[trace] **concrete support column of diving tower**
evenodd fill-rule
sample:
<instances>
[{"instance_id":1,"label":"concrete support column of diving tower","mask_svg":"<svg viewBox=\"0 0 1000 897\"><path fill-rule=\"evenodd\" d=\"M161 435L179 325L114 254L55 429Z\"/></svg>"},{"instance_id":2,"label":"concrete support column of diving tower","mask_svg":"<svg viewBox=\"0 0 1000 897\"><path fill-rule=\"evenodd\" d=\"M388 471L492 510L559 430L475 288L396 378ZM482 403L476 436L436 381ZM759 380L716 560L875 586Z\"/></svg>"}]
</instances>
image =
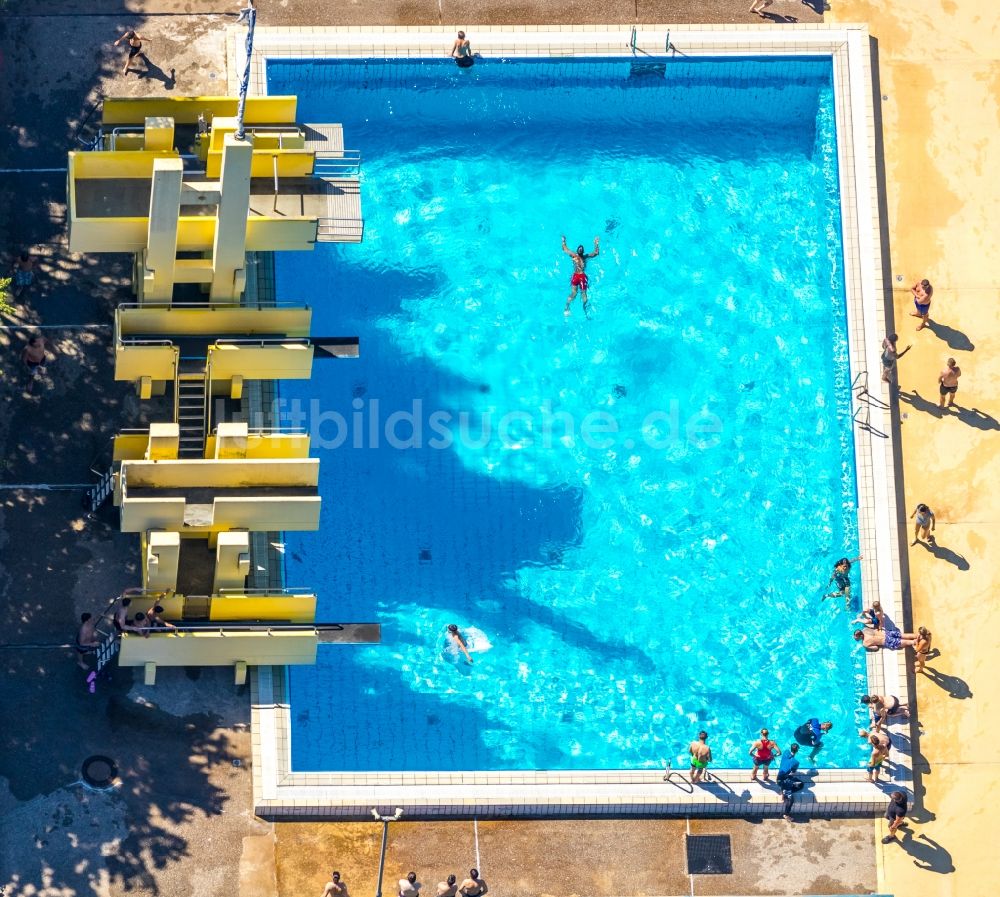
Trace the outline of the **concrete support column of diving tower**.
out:
<instances>
[{"instance_id":1,"label":"concrete support column of diving tower","mask_svg":"<svg viewBox=\"0 0 1000 897\"><path fill-rule=\"evenodd\" d=\"M245 263L247 220L249 208L252 158L252 143L250 139L240 140L228 133L224 139L217 220L213 249L213 276L210 288L210 302L237 302L245 287Z\"/></svg>"},{"instance_id":2,"label":"concrete support column of diving tower","mask_svg":"<svg viewBox=\"0 0 1000 897\"><path fill-rule=\"evenodd\" d=\"M140 259L139 272L142 276L137 289L140 302L155 303L169 303L173 295L178 235L178 221L180 208L183 176L183 161L178 158L164 158L154 160L151 187L147 247Z\"/></svg>"}]
</instances>

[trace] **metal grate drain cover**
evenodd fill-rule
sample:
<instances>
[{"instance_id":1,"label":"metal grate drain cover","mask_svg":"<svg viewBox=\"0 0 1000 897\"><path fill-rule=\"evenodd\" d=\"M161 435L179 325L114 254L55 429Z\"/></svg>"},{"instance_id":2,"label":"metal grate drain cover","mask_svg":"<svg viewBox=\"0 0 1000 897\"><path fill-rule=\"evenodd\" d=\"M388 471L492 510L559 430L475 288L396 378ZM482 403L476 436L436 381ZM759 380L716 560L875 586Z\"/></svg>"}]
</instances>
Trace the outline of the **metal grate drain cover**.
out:
<instances>
[{"instance_id":1,"label":"metal grate drain cover","mask_svg":"<svg viewBox=\"0 0 1000 897\"><path fill-rule=\"evenodd\" d=\"M732 866L731 843L729 835L688 835L686 839L686 849L688 874L732 874L733 870Z\"/></svg>"}]
</instances>

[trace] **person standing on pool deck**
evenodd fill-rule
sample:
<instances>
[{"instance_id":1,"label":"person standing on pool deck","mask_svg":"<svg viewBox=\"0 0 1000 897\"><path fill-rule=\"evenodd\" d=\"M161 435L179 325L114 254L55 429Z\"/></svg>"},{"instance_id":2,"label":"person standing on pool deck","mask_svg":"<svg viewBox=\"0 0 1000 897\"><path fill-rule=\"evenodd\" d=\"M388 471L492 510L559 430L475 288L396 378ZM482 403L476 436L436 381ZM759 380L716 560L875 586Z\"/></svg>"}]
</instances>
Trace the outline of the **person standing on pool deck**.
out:
<instances>
[{"instance_id":1,"label":"person standing on pool deck","mask_svg":"<svg viewBox=\"0 0 1000 897\"><path fill-rule=\"evenodd\" d=\"M458 31L456 40L454 41L452 50L450 56L455 59L457 65L464 68L471 67L474 63L474 57L471 48L470 41L467 39L464 31Z\"/></svg>"},{"instance_id":2,"label":"person standing on pool deck","mask_svg":"<svg viewBox=\"0 0 1000 897\"><path fill-rule=\"evenodd\" d=\"M936 527L936 518L932 510L925 503L919 503L910 517L910 520L916 518L914 533L914 540L910 545L915 545L922 539L932 543L935 539L931 533Z\"/></svg>"},{"instance_id":3,"label":"person standing on pool deck","mask_svg":"<svg viewBox=\"0 0 1000 897\"><path fill-rule=\"evenodd\" d=\"M939 404L941 408L949 407L953 406L958 387L958 381L961 375L961 371L954 358L948 358L946 367L939 376L939 387L940 399ZM945 398L946 394L949 398L947 406L945 404Z\"/></svg>"},{"instance_id":4,"label":"person standing on pool deck","mask_svg":"<svg viewBox=\"0 0 1000 897\"><path fill-rule=\"evenodd\" d=\"M150 68L150 63L146 54L142 52L142 41L152 42L151 40L139 34L132 29L129 29L116 40L113 46L118 46L123 40L127 40L129 48L128 58L122 71L122 74L127 76L128 71L134 57L139 56L143 61L146 66L147 72Z\"/></svg>"},{"instance_id":5,"label":"person standing on pool deck","mask_svg":"<svg viewBox=\"0 0 1000 897\"><path fill-rule=\"evenodd\" d=\"M882 353L881 358L883 370L881 378L883 382L890 383L892 379L893 372L896 368L896 362L913 347L910 345L900 352L897 348L898 335L894 332L886 336L882 344Z\"/></svg>"},{"instance_id":6,"label":"person standing on pool deck","mask_svg":"<svg viewBox=\"0 0 1000 897\"><path fill-rule=\"evenodd\" d=\"M438 883L436 897L457 897L458 889L456 882L456 876L450 873L445 880Z\"/></svg>"},{"instance_id":7,"label":"person standing on pool deck","mask_svg":"<svg viewBox=\"0 0 1000 897\"><path fill-rule=\"evenodd\" d=\"M883 817L889 821L888 834L882 838L882 844L888 844L896 840L896 831L903 825L908 808L906 796L902 791L893 791L890 795L890 802Z\"/></svg>"},{"instance_id":8,"label":"person standing on pool deck","mask_svg":"<svg viewBox=\"0 0 1000 897\"><path fill-rule=\"evenodd\" d=\"M81 669L89 671L89 666L85 659L85 655L95 653L100 644L100 640L96 630L96 624L91 613L82 613L80 619L80 625L75 640L74 648L77 654L77 662Z\"/></svg>"},{"instance_id":9,"label":"person standing on pool deck","mask_svg":"<svg viewBox=\"0 0 1000 897\"><path fill-rule=\"evenodd\" d=\"M931 302L931 298L933 294L933 287L927 279L922 279L911 288L914 298L915 311L910 314L921 319L921 324L915 329L918 331L924 329L928 322Z\"/></svg>"},{"instance_id":10,"label":"person standing on pool deck","mask_svg":"<svg viewBox=\"0 0 1000 897\"><path fill-rule=\"evenodd\" d=\"M798 743L793 743L781 756L776 782L782 791L783 803L783 818L787 821L792 821L791 813L795 792L802 789L803 783L794 775L800 765L796 756L799 749Z\"/></svg>"},{"instance_id":11,"label":"person standing on pool deck","mask_svg":"<svg viewBox=\"0 0 1000 897\"><path fill-rule=\"evenodd\" d=\"M707 744L707 735L706 731L699 731L697 740L691 742L689 746L691 773L691 780L693 784L702 782L707 770L708 764L713 760L711 750Z\"/></svg>"},{"instance_id":12,"label":"person standing on pool deck","mask_svg":"<svg viewBox=\"0 0 1000 897\"><path fill-rule=\"evenodd\" d=\"M850 572L852 564L862 559L864 555L860 555L853 559L842 558L836 562L833 572L829 581L828 585L836 582L839 590L834 592L829 593L823 596L823 600L830 597L841 596L845 597L845 608L850 610L851 592Z\"/></svg>"},{"instance_id":13,"label":"person standing on pool deck","mask_svg":"<svg viewBox=\"0 0 1000 897\"><path fill-rule=\"evenodd\" d=\"M914 648L915 656L914 673L923 672L926 661L928 658L932 649L932 633L925 627L922 626L918 628L918 638Z\"/></svg>"},{"instance_id":14,"label":"person standing on pool deck","mask_svg":"<svg viewBox=\"0 0 1000 897\"><path fill-rule=\"evenodd\" d=\"M588 307L588 291L589 281L585 270L587 260L599 255L599 236L594 238L594 250L590 253L586 253L582 244L578 246L575 252L569 250L564 234L562 240L562 250L572 258L574 266L574 272L571 278L571 292L567 300L564 315L569 317L571 303L575 298L579 289L582 296L583 308L586 314Z\"/></svg>"},{"instance_id":15,"label":"person standing on pool deck","mask_svg":"<svg viewBox=\"0 0 1000 897\"><path fill-rule=\"evenodd\" d=\"M341 881L341 875L339 871L332 871L331 878L326 884L323 892L322 897L349 897L348 890L346 884Z\"/></svg>"},{"instance_id":16,"label":"person standing on pool deck","mask_svg":"<svg viewBox=\"0 0 1000 897\"><path fill-rule=\"evenodd\" d=\"M421 888L421 884L417 880L415 872L410 871L405 878L399 880L398 884L399 890L399 897L419 897L419 892Z\"/></svg>"},{"instance_id":17,"label":"person standing on pool deck","mask_svg":"<svg viewBox=\"0 0 1000 897\"><path fill-rule=\"evenodd\" d=\"M871 754L866 767L867 773L867 781L873 783L878 782L882 764L888 757L889 753L888 749L883 746L877 736L871 735L869 738L869 743L872 749Z\"/></svg>"},{"instance_id":18,"label":"person standing on pool deck","mask_svg":"<svg viewBox=\"0 0 1000 897\"><path fill-rule=\"evenodd\" d=\"M767 782L769 778L769 768L772 761L782 753L776 742L769 740L769 730L765 728L760 733L761 737L750 748L750 755L753 759L753 769L750 781L757 781L758 768L763 767L762 781Z\"/></svg>"},{"instance_id":19,"label":"person standing on pool deck","mask_svg":"<svg viewBox=\"0 0 1000 897\"><path fill-rule=\"evenodd\" d=\"M464 654L469 664L473 663L467 644L464 638L461 634L456 624L449 624L447 628L449 640Z\"/></svg>"},{"instance_id":20,"label":"person standing on pool deck","mask_svg":"<svg viewBox=\"0 0 1000 897\"><path fill-rule=\"evenodd\" d=\"M463 897L483 897L488 891L488 887L484 879L480 878L479 869L473 868L469 870L469 877L463 881L459 888L459 894Z\"/></svg>"}]
</instances>

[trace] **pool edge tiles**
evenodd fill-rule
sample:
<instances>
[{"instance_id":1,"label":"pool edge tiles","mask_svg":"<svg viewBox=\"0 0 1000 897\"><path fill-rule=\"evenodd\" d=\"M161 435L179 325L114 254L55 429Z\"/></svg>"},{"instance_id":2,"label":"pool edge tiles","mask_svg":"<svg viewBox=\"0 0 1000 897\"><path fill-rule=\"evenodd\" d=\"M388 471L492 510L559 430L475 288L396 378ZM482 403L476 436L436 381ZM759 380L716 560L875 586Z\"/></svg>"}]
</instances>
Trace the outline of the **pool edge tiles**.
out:
<instances>
[{"instance_id":1,"label":"pool edge tiles","mask_svg":"<svg viewBox=\"0 0 1000 897\"><path fill-rule=\"evenodd\" d=\"M656 815L779 815L780 794L748 782L748 770L715 770L717 784L694 788L675 772L664 777L664 770L310 773L291 772L290 725L286 670L261 668L252 680L255 811L266 817L369 818L373 807L400 807L412 818ZM892 435L886 408L867 402L866 372L880 370L878 345L884 332L871 70L866 27L818 25L777 31L764 28L670 27L670 43L689 55L826 55L833 60L850 371L859 387L852 390L853 409L867 413L868 430L854 426L859 541L867 562L860 569L865 597L880 600L895 619L905 619L899 571L898 530ZM446 55L452 27L382 29L319 28L304 34L292 29L259 28L251 82L266 94L265 58L402 57ZM481 53L519 56L621 55L632 39L632 29L610 26L525 31L516 27L486 30L467 25ZM884 788L867 784L860 769L824 769L811 778L811 786L799 795L796 812L824 816L880 813L886 800ZM905 652L880 652L866 657L869 690L908 699ZM912 776L909 752L896 748L889 783L909 792ZM666 44L667 28L641 25L636 32L636 49L650 53ZM237 60L242 52L235 30L227 47Z\"/></svg>"}]
</instances>

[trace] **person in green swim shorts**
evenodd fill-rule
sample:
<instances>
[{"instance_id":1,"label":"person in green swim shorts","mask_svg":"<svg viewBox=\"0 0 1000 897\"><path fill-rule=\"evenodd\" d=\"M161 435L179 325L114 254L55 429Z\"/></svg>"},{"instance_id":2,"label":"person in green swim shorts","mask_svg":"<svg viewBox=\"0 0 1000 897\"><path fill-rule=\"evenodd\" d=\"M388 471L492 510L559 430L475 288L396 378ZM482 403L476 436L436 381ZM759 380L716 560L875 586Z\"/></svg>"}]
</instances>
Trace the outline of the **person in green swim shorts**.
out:
<instances>
[{"instance_id":1,"label":"person in green swim shorts","mask_svg":"<svg viewBox=\"0 0 1000 897\"><path fill-rule=\"evenodd\" d=\"M707 744L707 735L706 731L699 731L697 740L690 742L689 751L691 758L691 780L693 784L702 782L707 774L707 768L712 759L711 750Z\"/></svg>"}]
</instances>

